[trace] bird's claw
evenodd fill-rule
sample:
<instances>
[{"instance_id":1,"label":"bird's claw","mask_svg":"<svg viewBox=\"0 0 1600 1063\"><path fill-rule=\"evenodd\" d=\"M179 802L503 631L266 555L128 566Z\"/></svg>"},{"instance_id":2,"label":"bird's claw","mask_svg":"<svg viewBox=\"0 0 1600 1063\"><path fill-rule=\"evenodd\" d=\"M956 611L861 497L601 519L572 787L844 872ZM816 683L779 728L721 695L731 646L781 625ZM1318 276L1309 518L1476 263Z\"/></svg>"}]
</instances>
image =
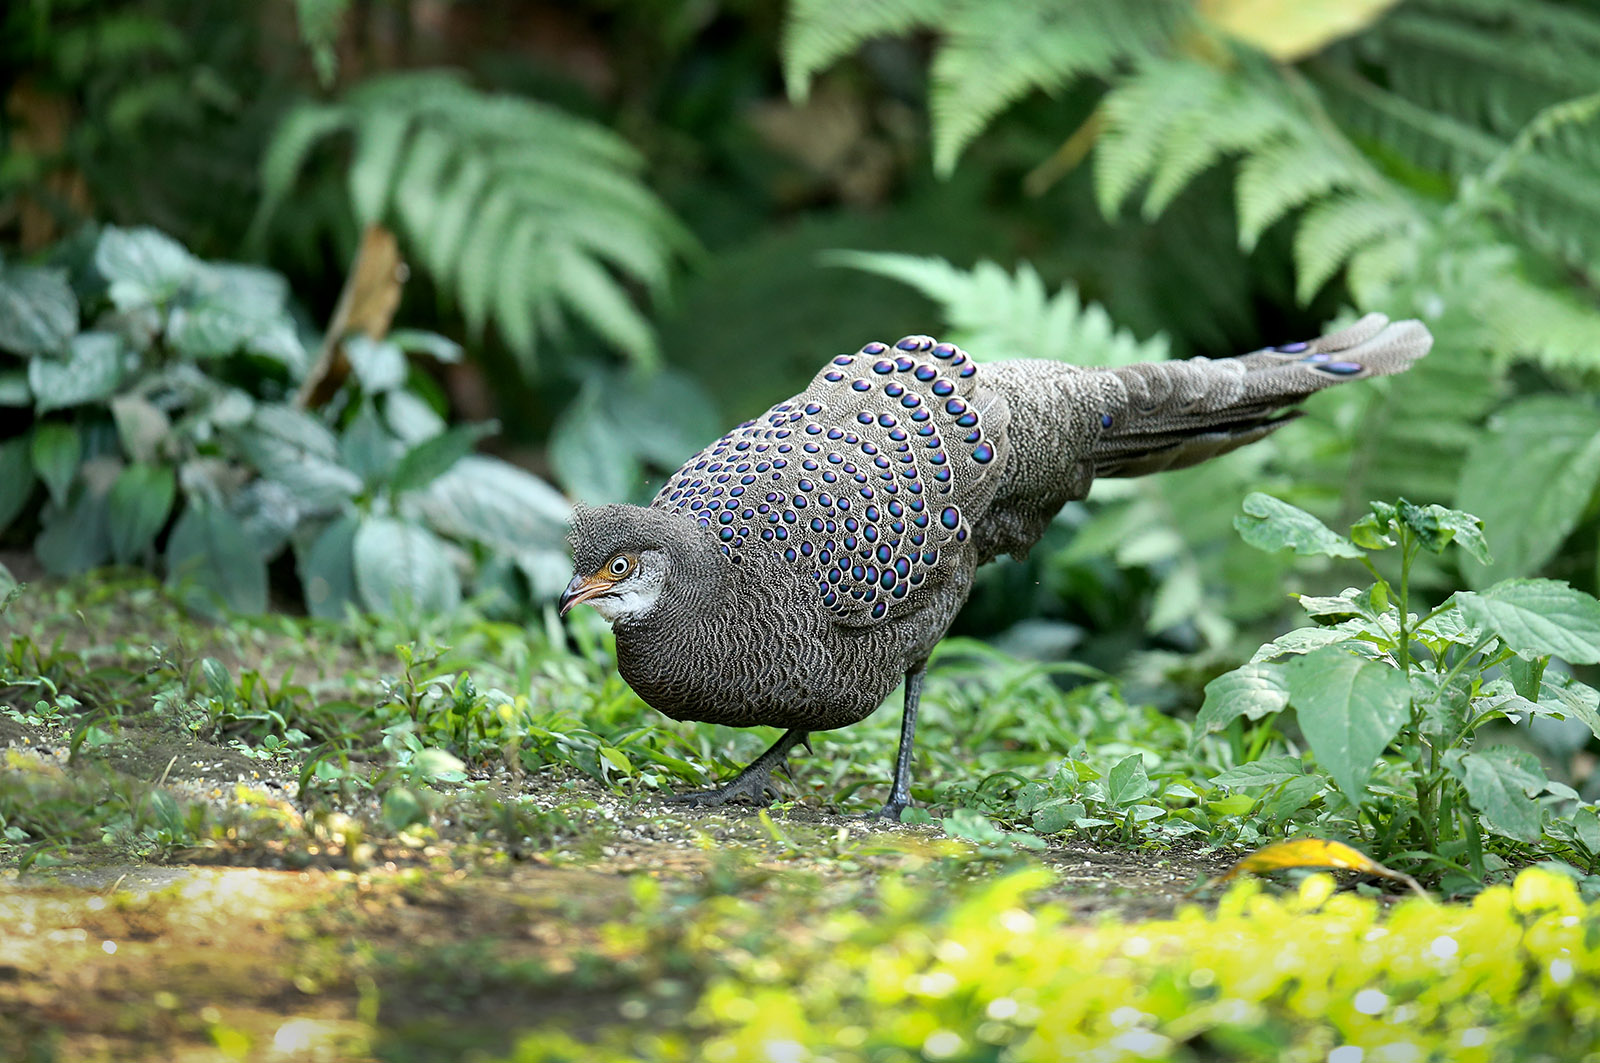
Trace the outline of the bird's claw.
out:
<instances>
[{"instance_id":1,"label":"bird's claw","mask_svg":"<svg viewBox=\"0 0 1600 1063\"><path fill-rule=\"evenodd\" d=\"M713 789L663 796L664 802L702 807L715 807L737 802L766 806L774 799L781 797L781 793L773 783L769 772L761 771L742 773L724 786Z\"/></svg>"}]
</instances>

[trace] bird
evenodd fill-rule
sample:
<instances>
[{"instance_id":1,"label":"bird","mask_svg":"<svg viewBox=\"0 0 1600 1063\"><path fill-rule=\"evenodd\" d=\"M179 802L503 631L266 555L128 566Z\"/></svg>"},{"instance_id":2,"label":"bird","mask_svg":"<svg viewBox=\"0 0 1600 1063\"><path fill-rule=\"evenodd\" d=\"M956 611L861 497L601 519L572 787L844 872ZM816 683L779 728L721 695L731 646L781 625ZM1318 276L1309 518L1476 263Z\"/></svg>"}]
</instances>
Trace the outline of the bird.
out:
<instances>
[{"instance_id":1,"label":"bird","mask_svg":"<svg viewBox=\"0 0 1600 1063\"><path fill-rule=\"evenodd\" d=\"M1228 358L1194 358L1096 369L1047 360L978 361L957 345L917 334L833 357L802 392L747 420L688 459L647 505L576 505L569 533L576 572L558 600L560 615L588 602L613 628L619 673L645 702L672 719L785 729L770 747L723 786L673 796L692 805L763 804L780 795L771 774L812 733L846 727L872 714L903 680L903 714L888 798L879 815L897 821L908 806L915 727L929 657L968 597L977 568L1003 555L1024 558L1065 502L1086 497L1092 481L1188 467L1261 439L1301 415L1300 400L1330 385L1405 371L1432 346L1424 324L1374 313L1327 335Z\"/></svg>"}]
</instances>

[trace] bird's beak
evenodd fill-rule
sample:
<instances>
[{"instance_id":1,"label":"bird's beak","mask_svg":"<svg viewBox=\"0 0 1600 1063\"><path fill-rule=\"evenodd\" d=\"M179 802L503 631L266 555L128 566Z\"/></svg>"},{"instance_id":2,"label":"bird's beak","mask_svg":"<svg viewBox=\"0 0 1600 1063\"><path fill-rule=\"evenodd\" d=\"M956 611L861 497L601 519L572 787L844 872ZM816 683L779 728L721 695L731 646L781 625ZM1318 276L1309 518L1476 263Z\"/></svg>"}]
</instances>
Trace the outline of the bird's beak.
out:
<instances>
[{"instance_id":1,"label":"bird's beak","mask_svg":"<svg viewBox=\"0 0 1600 1063\"><path fill-rule=\"evenodd\" d=\"M576 605L602 594L610 588L611 584L605 581L591 577L587 577L580 574L573 577L561 595L558 602L559 612L563 617Z\"/></svg>"}]
</instances>

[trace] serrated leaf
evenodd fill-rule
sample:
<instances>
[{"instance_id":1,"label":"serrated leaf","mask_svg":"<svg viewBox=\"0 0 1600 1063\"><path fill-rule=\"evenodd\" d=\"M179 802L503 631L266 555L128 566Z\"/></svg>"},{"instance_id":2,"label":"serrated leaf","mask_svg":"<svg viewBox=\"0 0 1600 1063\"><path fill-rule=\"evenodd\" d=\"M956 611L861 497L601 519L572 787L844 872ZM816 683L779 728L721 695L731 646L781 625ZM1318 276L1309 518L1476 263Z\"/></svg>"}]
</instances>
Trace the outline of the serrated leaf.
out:
<instances>
[{"instance_id":1,"label":"serrated leaf","mask_svg":"<svg viewBox=\"0 0 1600 1063\"><path fill-rule=\"evenodd\" d=\"M552 430L549 445L549 460L558 479L570 495L593 503L625 501L643 476L640 463L615 429L612 420L600 407L592 392L587 390L559 416Z\"/></svg>"},{"instance_id":2,"label":"serrated leaf","mask_svg":"<svg viewBox=\"0 0 1600 1063\"><path fill-rule=\"evenodd\" d=\"M446 426L444 419L424 400L410 391L401 390L388 393L380 398L385 422L391 431L402 441L409 444L416 444L443 432Z\"/></svg>"},{"instance_id":3,"label":"serrated leaf","mask_svg":"<svg viewBox=\"0 0 1600 1063\"><path fill-rule=\"evenodd\" d=\"M1552 655L1574 664L1600 664L1600 600L1569 587L1565 582L1545 579L1505 580L1479 593L1459 592L1456 597L1457 607L1476 625L1499 636L1513 652L1526 659Z\"/></svg>"},{"instance_id":4,"label":"serrated leaf","mask_svg":"<svg viewBox=\"0 0 1600 1063\"><path fill-rule=\"evenodd\" d=\"M1222 772L1210 780L1212 785L1244 790L1273 787L1294 779L1306 777L1305 769L1299 758L1279 754L1244 763Z\"/></svg>"},{"instance_id":5,"label":"serrated leaf","mask_svg":"<svg viewBox=\"0 0 1600 1063\"><path fill-rule=\"evenodd\" d=\"M1435 553L1439 553L1453 541L1481 564L1489 562L1490 557L1482 532L1482 521L1473 514L1433 504L1419 507L1401 498L1397 507L1398 520L1415 534L1423 547Z\"/></svg>"},{"instance_id":6,"label":"serrated leaf","mask_svg":"<svg viewBox=\"0 0 1600 1063\"><path fill-rule=\"evenodd\" d=\"M448 611L459 605L461 594L460 584L443 543L423 527L390 517L369 517L362 520L355 534L353 545L356 585L367 608L375 612L388 613L413 608L427 615Z\"/></svg>"},{"instance_id":7,"label":"serrated leaf","mask_svg":"<svg viewBox=\"0 0 1600 1063\"><path fill-rule=\"evenodd\" d=\"M469 454L479 440L496 431L498 426L492 423L457 425L408 449L399 460L389 483L390 492L396 497L407 492L422 489L452 468L456 463Z\"/></svg>"},{"instance_id":8,"label":"serrated leaf","mask_svg":"<svg viewBox=\"0 0 1600 1063\"><path fill-rule=\"evenodd\" d=\"M1211 680L1205 687L1205 698L1194 725L1194 744L1209 733L1221 730L1239 716L1254 720L1283 711L1288 705L1288 689L1280 666L1271 664L1247 664Z\"/></svg>"},{"instance_id":9,"label":"serrated leaf","mask_svg":"<svg viewBox=\"0 0 1600 1063\"><path fill-rule=\"evenodd\" d=\"M1267 552L1291 548L1297 555L1355 558L1362 556L1361 551L1352 543L1330 530L1318 519L1305 511L1266 494L1253 491L1243 502L1243 514L1235 517L1234 524L1244 541Z\"/></svg>"},{"instance_id":10,"label":"serrated leaf","mask_svg":"<svg viewBox=\"0 0 1600 1063\"><path fill-rule=\"evenodd\" d=\"M124 468L113 483L108 497L110 534L112 555L118 563L129 564L142 561L171 513L176 491L176 478L171 468L135 463Z\"/></svg>"},{"instance_id":11,"label":"serrated leaf","mask_svg":"<svg viewBox=\"0 0 1600 1063\"><path fill-rule=\"evenodd\" d=\"M1595 737L1600 738L1600 692L1568 676L1542 683L1538 701L1540 707L1564 717L1577 719L1587 726Z\"/></svg>"},{"instance_id":12,"label":"serrated leaf","mask_svg":"<svg viewBox=\"0 0 1600 1063\"><path fill-rule=\"evenodd\" d=\"M205 615L215 616L224 610L247 614L264 613L267 603L267 570L245 526L227 510L191 494L166 546L167 583L188 607Z\"/></svg>"},{"instance_id":13,"label":"serrated leaf","mask_svg":"<svg viewBox=\"0 0 1600 1063\"><path fill-rule=\"evenodd\" d=\"M1336 647L1327 647L1287 662L1283 667L1291 703L1295 706L1300 727L1321 767L1332 776L1346 796L1356 803L1362 802L1374 764L1409 716L1410 690L1405 674L1385 663L1361 658Z\"/></svg>"},{"instance_id":14,"label":"serrated leaf","mask_svg":"<svg viewBox=\"0 0 1600 1063\"><path fill-rule=\"evenodd\" d=\"M79 309L77 299L63 270L0 265L0 349L26 357L49 356L63 351L78 329Z\"/></svg>"},{"instance_id":15,"label":"serrated leaf","mask_svg":"<svg viewBox=\"0 0 1600 1063\"><path fill-rule=\"evenodd\" d=\"M126 371L128 350L121 336L108 332L93 331L76 334L70 342L67 357L64 361L37 357L28 363L28 382L39 413L101 401L111 396L121 384Z\"/></svg>"},{"instance_id":16,"label":"serrated leaf","mask_svg":"<svg viewBox=\"0 0 1600 1063\"><path fill-rule=\"evenodd\" d=\"M30 455L33 468L48 489L52 500L59 505L64 502L69 488L77 474L83 452L82 440L77 428L70 424L52 421L37 424L33 432Z\"/></svg>"},{"instance_id":17,"label":"serrated leaf","mask_svg":"<svg viewBox=\"0 0 1600 1063\"><path fill-rule=\"evenodd\" d=\"M18 516L31 497L36 482L30 451L30 440L26 435L0 442L0 533L4 532Z\"/></svg>"},{"instance_id":18,"label":"serrated leaf","mask_svg":"<svg viewBox=\"0 0 1600 1063\"><path fill-rule=\"evenodd\" d=\"M1542 837L1540 808L1532 797L1547 785L1548 781L1536 757L1528 751L1500 746L1466 752L1453 750L1445 756L1445 765L1466 789L1473 806L1480 814L1486 826L1494 832L1526 843L1536 843Z\"/></svg>"}]
</instances>

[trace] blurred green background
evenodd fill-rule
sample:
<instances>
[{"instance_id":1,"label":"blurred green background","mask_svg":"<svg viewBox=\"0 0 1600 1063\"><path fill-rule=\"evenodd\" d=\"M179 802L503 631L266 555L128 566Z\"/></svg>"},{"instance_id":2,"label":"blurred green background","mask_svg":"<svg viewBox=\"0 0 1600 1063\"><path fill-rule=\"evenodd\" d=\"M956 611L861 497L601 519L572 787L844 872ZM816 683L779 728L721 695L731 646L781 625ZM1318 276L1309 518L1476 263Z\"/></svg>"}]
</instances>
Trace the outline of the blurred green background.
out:
<instances>
[{"instance_id":1,"label":"blurred green background","mask_svg":"<svg viewBox=\"0 0 1600 1063\"><path fill-rule=\"evenodd\" d=\"M1600 3L1539 0L792 0L235 0L15 0L0 18L4 102L0 208L0 543L57 573L114 561L155 566L233 607L380 608L404 595L444 604L471 593L525 616L559 586L560 501L530 477L515 481L526 511L485 516L488 467L455 464L477 437L443 425L499 420L484 448L581 500L645 499L692 450L798 388L827 356L916 331L957 339L982 359L1050 356L1086 364L1235 353L1317 334L1328 322L1372 310L1427 320L1435 352L1410 375L1317 396L1307 417L1263 444L1183 474L1099 486L1091 502L1071 505L1027 563L989 568L957 629L1045 659L1069 656L1189 692L1279 627L1293 589L1337 590L1355 577L1249 551L1231 525L1246 492L1264 488L1337 523L1379 497L1458 505L1485 519L1494 565L1417 574L1423 591L1544 572L1595 589L1600 416L1592 395L1600 363ZM282 415L306 377L368 222L395 231L409 271L394 328L326 405ZM223 276L287 292L200 343L191 319L229 294ZM407 585L379 573L443 542L449 564ZM127 395L160 411L172 438L139 444ZM63 390L58 381L98 365L103 383ZM218 410L237 392L253 405L234 422ZM310 481L332 492L328 505L302 505ZM190 370L209 383L171 397Z\"/></svg>"}]
</instances>

